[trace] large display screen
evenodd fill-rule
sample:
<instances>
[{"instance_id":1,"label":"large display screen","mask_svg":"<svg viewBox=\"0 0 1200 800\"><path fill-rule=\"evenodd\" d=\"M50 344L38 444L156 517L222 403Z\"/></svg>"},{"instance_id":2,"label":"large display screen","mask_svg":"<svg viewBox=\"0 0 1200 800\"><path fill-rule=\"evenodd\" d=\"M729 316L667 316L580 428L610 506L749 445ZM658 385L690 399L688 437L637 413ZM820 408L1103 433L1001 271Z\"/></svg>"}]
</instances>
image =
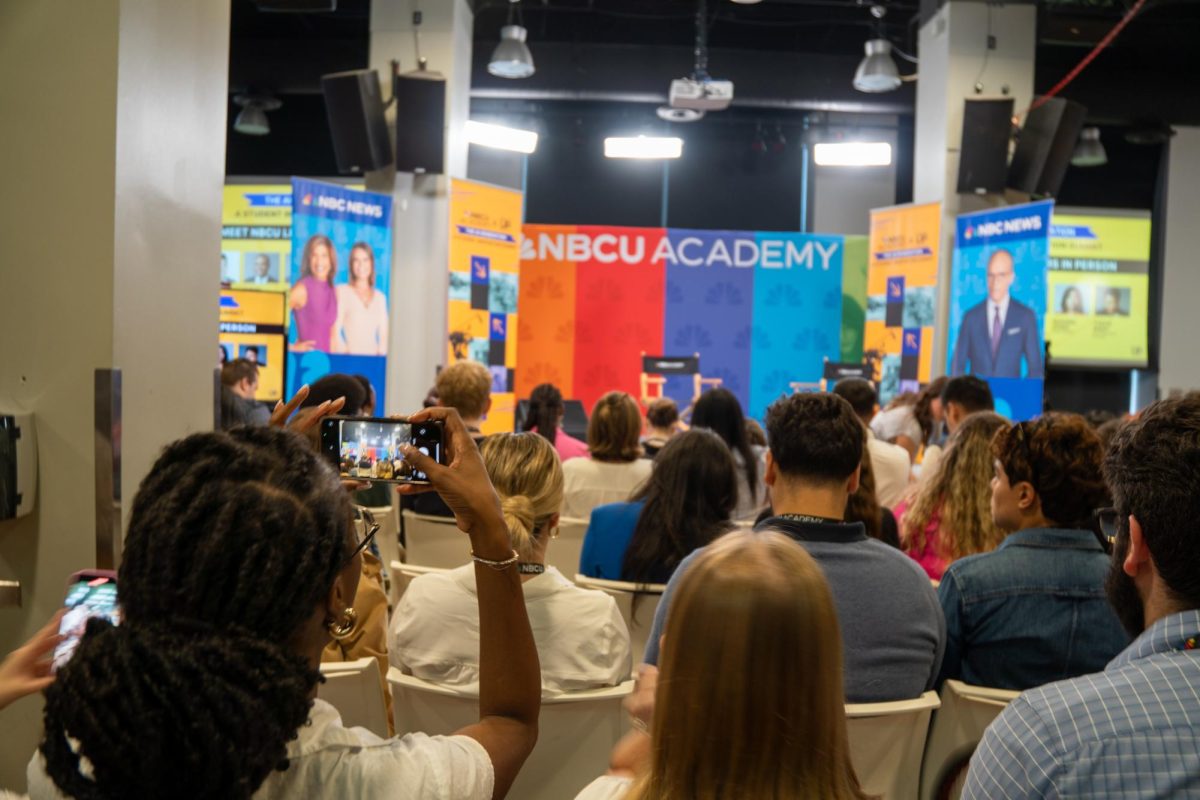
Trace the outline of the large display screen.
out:
<instances>
[{"instance_id":1,"label":"large display screen","mask_svg":"<svg viewBox=\"0 0 1200 800\"><path fill-rule=\"evenodd\" d=\"M1052 365L1144 367L1148 364L1148 308L1151 225L1150 212L1134 211L1056 208L1052 217L1047 295L1046 334Z\"/></svg>"},{"instance_id":2,"label":"large display screen","mask_svg":"<svg viewBox=\"0 0 1200 800\"><path fill-rule=\"evenodd\" d=\"M221 362L244 357L259 364L259 384L255 400L273 402L283 397L286 355L286 295L272 291L222 290L220 300L220 326L219 341Z\"/></svg>"}]
</instances>

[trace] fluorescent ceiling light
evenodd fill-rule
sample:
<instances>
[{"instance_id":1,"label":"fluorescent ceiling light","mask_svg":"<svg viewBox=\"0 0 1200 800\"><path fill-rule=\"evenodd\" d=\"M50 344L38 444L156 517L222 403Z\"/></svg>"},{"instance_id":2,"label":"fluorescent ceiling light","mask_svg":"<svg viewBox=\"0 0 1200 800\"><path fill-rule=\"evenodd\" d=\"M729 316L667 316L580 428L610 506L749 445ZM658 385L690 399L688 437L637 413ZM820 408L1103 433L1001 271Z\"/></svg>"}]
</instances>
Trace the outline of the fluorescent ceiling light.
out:
<instances>
[{"instance_id":1,"label":"fluorescent ceiling light","mask_svg":"<svg viewBox=\"0 0 1200 800\"><path fill-rule=\"evenodd\" d=\"M892 146L886 142L839 142L837 143L816 143L814 150L815 163L819 166L886 166L892 164Z\"/></svg>"},{"instance_id":2,"label":"fluorescent ceiling light","mask_svg":"<svg viewBox=\"0 0 1200 800\"><path fill-rule=\"evenodd\" d=\"M609 158L658 159L672 159L681 157L683 144L683 140L677 137L657 137L638 136L634 137L609 137L604 140L604 155Z\"/></svg>"},{"instance_id":3,"label":"fluorescent ceiling light","mask_svg":"<svg viewBox=\"0 0 1200 800\"><path fill-rule=\"evenodd\" d=\"M469 143L499 149L513 151L526 154L532 154L536 149L539 135L535 132L500 125L468 120L465 126L466 135Z\"/></svg>"}]
</instances>

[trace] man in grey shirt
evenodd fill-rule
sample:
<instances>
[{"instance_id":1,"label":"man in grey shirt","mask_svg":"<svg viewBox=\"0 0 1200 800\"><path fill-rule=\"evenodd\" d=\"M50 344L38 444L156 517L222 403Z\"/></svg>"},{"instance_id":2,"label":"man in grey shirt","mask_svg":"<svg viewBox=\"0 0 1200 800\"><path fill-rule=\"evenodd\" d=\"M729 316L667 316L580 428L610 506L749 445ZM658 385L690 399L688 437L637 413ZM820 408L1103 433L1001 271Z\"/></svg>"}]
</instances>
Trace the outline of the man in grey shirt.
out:
<instances>
[{"instance_id":1,"label":"man in grey shirt","mask_svg":"<svg viewBox=\"0 0 1200 800\"><path fill-rule=\"evenodd\" d=\"M922 569L901 551L867 537L863 524L843 522L847 499L858 487L864 440L863 426L846 400L832 394L796 394L778 401L768 410L766 425L770 444L765 479L771 490L774 515L757 524L755 530L776 529L796 539L820 565L830 586L842 633L845 694L847 703L883 702L914 698L932 687L939 671L946 640L945 621L936 594ZM645 656L647 664L657 665L660 642L675 585L697 554L693 553L678 566L658 607Z\"/></svg>"}]
</instances>

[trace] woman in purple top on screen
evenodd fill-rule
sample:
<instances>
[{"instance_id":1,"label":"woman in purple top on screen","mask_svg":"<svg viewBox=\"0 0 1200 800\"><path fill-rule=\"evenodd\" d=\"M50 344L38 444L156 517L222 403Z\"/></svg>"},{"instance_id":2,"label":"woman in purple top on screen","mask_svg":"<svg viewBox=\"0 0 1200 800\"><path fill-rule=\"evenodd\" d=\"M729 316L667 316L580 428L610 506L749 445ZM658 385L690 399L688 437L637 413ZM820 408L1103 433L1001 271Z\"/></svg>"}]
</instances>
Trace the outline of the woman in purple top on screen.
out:
<instances>
[{"instance_id":1,"label":"woman in purple top on screen","mask_svg":"<svg viewBox=\"0 0 1200 800\"><path fill-rule=\"evenodd\" d=\"M587 444L568 435L560 426L565 413L565 407L561 393L553 384L543 383L534 388L529 399L529 409L523 427L523 431L535 431L551 442L555 447L562 461L577 457L585 457L588 453Z\"/></svg>"},{"instance_id":2,"label":"woman in purple top on screen","mask_svg":"<svg viewBox=\"0 0 1200 800\"><path fill-rule=\"evenodd\" d=\"M337 318L337 299L333 284L333 278L337 268L336 252L330 239L321 233L309 238L303 249L301 278L292 288L290 296L290 307L294 314L297 331L297 340L292 349L299 350L316 350L327 352L332 350L332 334Z\"/></svg>"}]
</instances>

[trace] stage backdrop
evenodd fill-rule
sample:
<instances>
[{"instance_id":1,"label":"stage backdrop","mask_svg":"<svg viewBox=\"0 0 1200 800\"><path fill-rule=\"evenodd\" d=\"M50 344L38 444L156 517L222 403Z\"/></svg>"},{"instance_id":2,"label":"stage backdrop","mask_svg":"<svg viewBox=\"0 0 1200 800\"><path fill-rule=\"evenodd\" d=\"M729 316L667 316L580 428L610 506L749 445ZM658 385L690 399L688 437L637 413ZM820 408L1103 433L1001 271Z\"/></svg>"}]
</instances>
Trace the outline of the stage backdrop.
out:
<instances>
[{"instance_id":1,"label":"stage backdrop","mask_svg":"<svg viewBox=\"0 0 1200 800\"><path fill-rule=\"evenodd\" d=\"M376 390L376 410L386 409L385 391L391 263L391 197L294 177L289 306L291 313L287 375L290 395L301 386L332 372L364 375ZM351 282L351 264L373 291L356 291Z\"/></svg>"},{"instance_id":2,"label":"stage backdrop","mask_svg":"<svg viewBox=\"0 0 1200 800\"><path fill-rule=\"evenodd\" d=\"M1041 414L1044 377L1044 325L1046 310L1050 225L1053 201L1044 201L961 215L957 219L948 343L949 375L973 374L986 379L992 389L998 413L1015 420L1029 419Z\"/></svg>"},{"instance_id":3,"label":"stage backdrop","mask_svg":"<svg viewBox=\"0 0 1200 800\"><path fill-rule=\"evenodd\" d=\"M492 406L481 427L485 434L513 430L515 403L513 394L517 363L516 327L519 292L521 222L523 211L523 194L509 189L453 178L450 197L448 335L447 364L468 358L487 366L492 378Z\"/></svg>"},{"instance_id":4,"label":"stage backdrop","mask_svg":"<svg viewBox=\"0 0 1200 800\"><path fill-rule=\"evenodd\" d=\"M516 379L517 397L526 397L535 385L549 381L589 409L604 391L619 388L638 398L641 354L677 356L699 352L703 376L717 377L740 398L748 413L760 419L769 403L791 391L790 382L819 382L825 358L835 362L842 357L843 304L847 302L843 296L844 237L806 234L586 226L527 225L522 249L521 314L518 336L522 367ZM691 400L691 379L671 378L666 391L684 408ZM865 249L857 246L860 262Z\"/></svg>"},{"instance_id":5,"label":"stage backdrop","mask_svg":"<svg viewBox=\"0 0 1200 800\"><path fill-rule=\"evenodd\" d=\"M931 378L934 321L939 251L941 203L917 204L872 210L870 217L870 255L867 286L868 302L863 338L865 355L876 363L876 375L881 403L885 404L897 393L916 390Z\"/></svg>"}]
</instances>

